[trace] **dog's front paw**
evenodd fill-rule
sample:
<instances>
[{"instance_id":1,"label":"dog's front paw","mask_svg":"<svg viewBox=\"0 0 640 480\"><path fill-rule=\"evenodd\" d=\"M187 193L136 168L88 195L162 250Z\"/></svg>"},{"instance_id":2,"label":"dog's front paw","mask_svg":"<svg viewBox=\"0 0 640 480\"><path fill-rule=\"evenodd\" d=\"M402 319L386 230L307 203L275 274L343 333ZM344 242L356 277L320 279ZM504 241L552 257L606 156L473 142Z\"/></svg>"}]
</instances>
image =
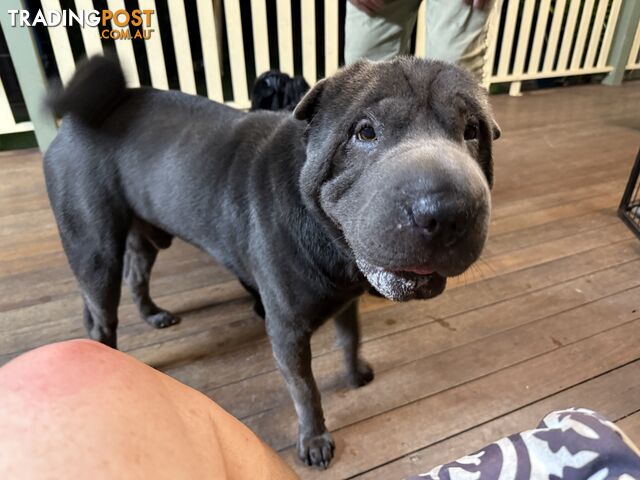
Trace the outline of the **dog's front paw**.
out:
<instances>
[{"instance_id":1,"label":"dog's front paw","mask_svg":"<svg viewBox=\"0 0 640 480\"><path fill-rule=\"evenodd\" d=\"M298 444L298 454L301 460L308 465L325 469L328 467L331 461L335 447L335 444L330 433L326 432L320 435L305 438L301 437Z\"/></svg>"},{"instance_id":2,"label":"dog's front paw","mask_svg":"<svg viewBox=\"0 0 640 480\"><path fill-rule=\"evenodd\" d=\"M164 310L162 310L157 313L149 315L144 318L146 322L155 328L160 329L168 327L180 323L181 320L180 317L175 316L169 312Z\"/></svg>"},{"instance_id":3,"label":"dog's front paw","mask_svg":"<svg viewBox=\"0 0 640 480\"><path fill-rule=\"evenodd\" d=\"M349 385L353 388L358 388L363 386L371 382L374 378L374 373L372 367L364 360L360 359L358 362L358 366L355 371L349 372L348 377Z\"/></svg>"}]
</instances>

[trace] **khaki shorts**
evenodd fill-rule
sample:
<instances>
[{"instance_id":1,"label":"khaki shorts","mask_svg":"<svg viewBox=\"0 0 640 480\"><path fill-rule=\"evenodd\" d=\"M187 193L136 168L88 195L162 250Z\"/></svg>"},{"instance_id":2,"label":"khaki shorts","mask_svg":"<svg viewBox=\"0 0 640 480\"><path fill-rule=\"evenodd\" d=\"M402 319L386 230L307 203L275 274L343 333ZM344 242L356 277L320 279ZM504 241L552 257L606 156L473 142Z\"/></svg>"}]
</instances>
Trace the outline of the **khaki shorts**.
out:
<instances>
[{"instance_id":1,"label":"khaki shorts","mask_svg":"<svg viewBox=\"0 0 640 480\"><path fill-rule=\"evenodd\" d=\"M462 0L426 0L426 58L443 60L459 64L473 73L482 82L483 69L487 48L487 21L492 4L487 5L481 10L473 8ZM411 35L417 20L417 13L421 0L387 0L384 9L375 16L371 17L347 2L345 30L345 63L350 64L361 58L376 60L388 59L400 54L410 54Z\"/></svg>"}]
</instances>

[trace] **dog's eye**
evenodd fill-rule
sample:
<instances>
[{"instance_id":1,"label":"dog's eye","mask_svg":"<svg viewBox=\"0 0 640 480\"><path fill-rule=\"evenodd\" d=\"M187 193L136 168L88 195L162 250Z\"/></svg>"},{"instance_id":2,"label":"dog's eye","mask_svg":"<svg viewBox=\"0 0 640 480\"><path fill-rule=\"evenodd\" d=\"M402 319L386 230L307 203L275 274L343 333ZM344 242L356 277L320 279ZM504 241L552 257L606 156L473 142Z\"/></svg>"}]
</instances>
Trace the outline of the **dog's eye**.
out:
<instances>
[{"instance_id":1,"label":"dog's eye","mask_svg":"<svg viewBox=\"0 0 640 480\"><path fill-rule=\"evenodd\" d=\"M361 141L372 141L377 139L375 130L372 126L368 124L364 124L356 133L356 138Z\"/></svg>"},{"instance_id":2,"label":"dog's eye","mask_svg":"<svg viewBox=\"0 0 640 480\"><path fill-rule=\"evenodd\" d=\"M466 126L464 132L464 140L467 141L474 140L478 138L478 124L475 122L469 122Z\"/></svg>"}]
</instances>

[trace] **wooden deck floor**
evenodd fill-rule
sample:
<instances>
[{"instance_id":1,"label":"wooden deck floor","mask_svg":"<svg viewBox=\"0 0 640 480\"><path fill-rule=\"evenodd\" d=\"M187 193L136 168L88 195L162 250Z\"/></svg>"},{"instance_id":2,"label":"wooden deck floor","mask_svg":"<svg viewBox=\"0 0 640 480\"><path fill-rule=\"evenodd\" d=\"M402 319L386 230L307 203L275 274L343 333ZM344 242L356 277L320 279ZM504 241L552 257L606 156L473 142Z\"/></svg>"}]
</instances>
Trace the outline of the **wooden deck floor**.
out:
<instances>
[{"instance_id":1,"label":"wooden deck floor","mask_svg":"<svg viewBox=\"0 0 640 480\"><path fill-rule=\"evenodd\" d=\"M509 433L533 427L549 410L571 406L595 408L620 424L640 443L640 243L614 215L640 141L640 82L617 88L589 86L537 92L520 98L496 97L492 99L504 136L496 145L496 179L491 237L481 262L433 301L396 304L367 296L361 303L364 354L376 368L376 380L361 390L347 390L331 324L324 326L313 339L314 369L321 389L328 425L337 442L337 457L328 472L311 472L294 460L295 415L283 383L275 368L261 321L253 316L249 298L232 276L195 249L182 243L161 254L151 288L159 304L182 315L182 324L159 332L139 320L126 291L121 309L120 346L124 350L207 394L251 427L306 478L400 478L468 452ZM81 324L81 300L63 255L43 186L40 155L32 151L0 153L0 363L44 343L85 336Z\"/></svg>"}]
</instances>

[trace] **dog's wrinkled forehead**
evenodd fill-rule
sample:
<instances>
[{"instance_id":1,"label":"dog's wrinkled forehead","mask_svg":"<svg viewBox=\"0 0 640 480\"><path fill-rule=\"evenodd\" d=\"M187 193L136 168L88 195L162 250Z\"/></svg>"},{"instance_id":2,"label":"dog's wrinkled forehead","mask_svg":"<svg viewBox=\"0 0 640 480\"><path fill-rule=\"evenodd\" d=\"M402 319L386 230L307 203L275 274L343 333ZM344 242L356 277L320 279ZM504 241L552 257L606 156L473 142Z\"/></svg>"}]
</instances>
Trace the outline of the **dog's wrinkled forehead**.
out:
<instances>
[{"instance_id":1,"label":"dog's wrinkled forehead","mask_svg":"<svg viewBox=\"0 0 640 480\"><path fill-rule=\"evenodd\" d=\"M443 62L422 60L411 57L399 57L391 61L376 62L360 61L341 70L334 76L320 82L296 109L296 117L300 119L312 120L318 112L323 119L338 123L340 119L348 122L371 106L380 104L386 99L393 99L396 112L400 108L417 112L430 112L443 118L450 117L460 117L460 113L481 114L487 107L486 95L469 74L458 67ZM344 125L335 124L339 129Z\"/></svg>"},{"instance_id":2,"label":"dog's wrinkled forehead","mask_svg":"<svg viewBox=\"0 0 640 480\"><path fill-rule=\"evenodd\" d=\"M401 103L411 105L417 110L421 111L445 107L461 95L472 98L478 95L476 82L466 72L455 66L439 62L418 61L414 59L404 57L388 63L367 63L351 78L346 80L354 91L359 108L383 98L395 98ZM362 90L363 85L367 86L366 90Z\"/></svg>"}]
</instances>

